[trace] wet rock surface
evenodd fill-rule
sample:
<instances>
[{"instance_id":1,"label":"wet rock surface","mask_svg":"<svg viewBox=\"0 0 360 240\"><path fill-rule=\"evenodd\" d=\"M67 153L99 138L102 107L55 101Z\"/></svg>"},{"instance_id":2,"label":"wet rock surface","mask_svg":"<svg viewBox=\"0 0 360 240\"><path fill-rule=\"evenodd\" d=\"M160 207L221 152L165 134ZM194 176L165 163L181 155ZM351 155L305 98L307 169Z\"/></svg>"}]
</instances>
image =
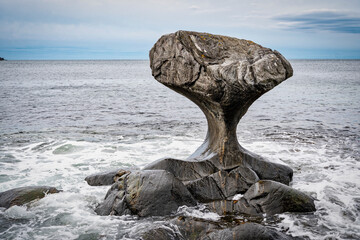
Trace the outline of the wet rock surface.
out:
<instances>
[{"instance_id":1,"label":"wet rock surface","mask_svg":"<svg viewBox=\"0 0 360 240\"><path fill-rule=\"evenodd\" d=\"M244 193L251 185L259 180L255 172L248 168L240 167L228 171L222 170L202 178L186 183L186 185L189 190L195 198L202 202L208 202L210 201L226 199L235 195L239 193Z\"/></svg>"},{"instance_id":2,"label":"wet rock surface","mask_svg":"<svg viewBox=\"0 0 360 240\"><path fill-rule=\"evenodd\" d=\"M288 212L312 212L316 210L315 208L314 199L310 196L298 190L292 188L280 183L272 181L259 181L250 188L244 195L244 199L258 211L264 213L271 215L279 213Z\"/></svg>"},{"instance_id":3,"label":"wet rock surface","mask_svg":"<svg viewBox=\"0 0 360 240\"><path fill-rule=\"evenodd\" d=\"M37 199L40 199L46 196L46 194L58 193L60 191L56 189L57 188L46 186L31 186L27 187L22 187L13 189L3 192L0 193L0 207L7 208L8 208L15 205L22 205L30 202Z\"/></svg>"},{"instance_id":4,"label":"wet rock surface","mask_svg":"<svg viewBox=\"0 0 360 240\"><path fill-rule=\"evenodd\" d=\"M266 214L267 216L287 212L312 212L316 210L313 198L302 192L277 182L265 180L261 180L251 186L249 190L238 200L226 200L214 201L208 204L209 208L220 215L233 214L240 214L253 215L253 216Z\"/></svg>"},{"instance_id":5,"label":"wet rock surface","mask_svg":"<svg viewBox=\"0 0 360 240\"><path fill-rule=\"evenodd\" d=\"M181 181L176 178L170 173L163 170L152 170L147 171L136 171L122 175L112 186L108 192L103 203L95 210L100 215L112 215L135 214L142 217L147 216L158 216L169 215L177 210L179 206L185 205L192 206L196 204L195 200Z\"/></svg>"}]
</instances>

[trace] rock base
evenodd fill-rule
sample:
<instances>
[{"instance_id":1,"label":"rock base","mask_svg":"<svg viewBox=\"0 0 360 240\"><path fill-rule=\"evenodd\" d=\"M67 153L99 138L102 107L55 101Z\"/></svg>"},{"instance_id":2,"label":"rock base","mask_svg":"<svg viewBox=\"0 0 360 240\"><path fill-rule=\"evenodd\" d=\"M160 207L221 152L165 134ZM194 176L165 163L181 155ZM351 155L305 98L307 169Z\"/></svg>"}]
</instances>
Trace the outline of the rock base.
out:
<instances>
[{"instance_id":1,"label":"rock base","mask_svg":"<svg viewBox=\"0 0 360 240\"><path fill-rule=\"evenodd\" d=\"M194 206L196 202L183 183L173 176L172 174L162 170L154 170L150 171L138 171L125 173L114 183L106 195L105 200L95 211L100 215L114 215L135 214L142 217L147 216L159 216L168 215L176 211L179 207L184 205L189 206Z\"/></svg>"}]
</instances>

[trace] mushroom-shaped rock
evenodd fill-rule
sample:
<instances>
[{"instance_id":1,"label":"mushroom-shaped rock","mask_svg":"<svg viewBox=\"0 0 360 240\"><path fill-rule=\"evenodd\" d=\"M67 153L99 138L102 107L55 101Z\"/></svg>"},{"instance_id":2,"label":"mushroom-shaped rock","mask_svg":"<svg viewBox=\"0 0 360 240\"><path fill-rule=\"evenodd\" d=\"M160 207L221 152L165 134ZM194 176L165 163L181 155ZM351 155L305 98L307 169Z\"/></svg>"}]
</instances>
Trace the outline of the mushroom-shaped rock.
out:
<instances>
[{"instance_id":1,"label":"mushroom-shaped rock","mask_svg":"<svg viewBox=\"0 0 360 240\"><path fill-rule=\"evenodd\" d=\"M53 187L43 186L30 186L28 187L22 187L16 188L3 192L0 193L0 207L8 208L15 205L22 205L30 202L37 199L40 199L46 196L46 194L58 193L60 191Z\"/></svg>"},{"instance_id":2,"label":"mushroom-shaped rock","mask_svg":"<svg viewBox=\"0 0 360 240\"><path fill-rule=\"evenodd\" d=\"M255 172L260 179L267 179L289 184L293 171L285 165L270 162L265 159L246 150L239 145L236 134L237 125L239 121L253 102L263 94L294 74L291 65L279 52L263 47L251 41L211 34L185 31L178 32L162 36L150 51L150 63L152 74L159 82L185 96L198 105L205 115L208 123L208 132L204 142L195 153L185 160L166 158L148 165L145 169L163 169L172 173L182 181L196 180L222 170L234 169L239 166Z\"/></svg>"},{"instance_id":3,"label":"mushroom-shaped rock","mask_svg":"<svg viewBox=\"0 0 360 240\"><path fill-rule=\"evenodd\" d=\"M163 170L150 170L148 171L136 171L122 175L112 186L108 192L103 203L95 210L100 215L113 215L136 214L141 217L146 216L159 216L168 215L177 210L179 206L187 205L188 206L192 206L197 203L182 182L176 178L170 173Z\"/></svg>"}]
</instances>

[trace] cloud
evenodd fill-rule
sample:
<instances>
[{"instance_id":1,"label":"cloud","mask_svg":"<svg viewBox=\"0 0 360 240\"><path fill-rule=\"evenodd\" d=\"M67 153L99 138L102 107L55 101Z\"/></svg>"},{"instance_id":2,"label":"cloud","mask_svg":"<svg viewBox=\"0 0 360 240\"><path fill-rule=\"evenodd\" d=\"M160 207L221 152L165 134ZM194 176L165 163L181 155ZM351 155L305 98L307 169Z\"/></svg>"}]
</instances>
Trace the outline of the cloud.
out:
<instances>
[{"instance_id":1,"label":"cloud","mask_svg":"<svg viewBox=\"0 0 360 240\"><path fill-rule=\"evenodd\" d=\"M314 10L316 11L307 12L300 14L294 15L278 16L273 19L280 21L281 27L288 29L295 30L328 31L341 33L345 33L360 34L360 17L354 17L347 13L342 12L338 12L334 10Z\"/></svg>"}]
</instances>

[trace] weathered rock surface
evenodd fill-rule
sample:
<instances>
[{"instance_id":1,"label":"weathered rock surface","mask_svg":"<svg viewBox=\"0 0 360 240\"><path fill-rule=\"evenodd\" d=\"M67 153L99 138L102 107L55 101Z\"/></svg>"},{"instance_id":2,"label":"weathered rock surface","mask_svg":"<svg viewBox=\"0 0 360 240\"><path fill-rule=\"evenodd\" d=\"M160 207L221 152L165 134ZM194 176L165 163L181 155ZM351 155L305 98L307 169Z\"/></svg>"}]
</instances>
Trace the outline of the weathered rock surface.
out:
<instances>
[{"instance_id":1,"label":"weathered rock surface","mask_svg":"<svg viewBox=\"0 0 360 240\"><path fill-rule=\"evenodd\" d=\"M98 186L111 185L116 182L116 180L125 174L130 173L130 171L122 169L118 169L120 170L106 172L94 174L86 177L85 180L91 186Z\"/></svg>"},{"instance_id":2,"label":"weathered rock surface","mask_svg":"<svg viewBox=\"0 0 360 240\"><path fill-rule=\"evenodd\" d=\"M255 216L264 214L271 215L287 212L311 212L315 211L314 199L304 193L280 183L266 180L261 180L250 187L250 189L238 200L227 200L215 201L208 204L209 209L221 215L234 214L242 214Z\"/></svg>"},{"instance_id":3,"label":"weathered rock surface","mask_svg":"<svg viewBox=\"0 0 360 240\"><path fill-rule=\"evenodd\" d=\"M136 171L122 175L112 186L108 192L103 203L95 210L100 215L112 215L135 214L142 217L145 216L159 216L168 215L177 210L179 206L185 205L192 206L196 204L195 200L181 181L176 178L170 173L163 170L151 170L147 171Z\"/></svg>"},{"instance_id":4,"label":"weathered rock surface","mask_svg":"<svg viewBox=\"0 0 360 240\"><path fill-rule=\"evenodd\" d=\"M259 212L265 213L269 215L286 212L312 212L316 210L313 198L304 193L280 183L272 181L267 181L263 180L256 183L245 193L243 198Z\"/></svg>"},{"instance_id":5,"label":"weathered rock surface","mask_svg":"<svg viewBox=\"0 0 360 240\"><path fill-rule=\"evenodd\" d=\"M53 187L43 186L30 186L28 187L22 187L13 189L3 192L0 193L0 207L8 208L15 205L22 205L30 202L37 199L40 199L46 196L46 194L58 193L60 191Z\"/></svg>"},{"instance_id":6,"label":"weathered rock surface","mask_svg":"<svg viewBox=\"0 0 360 240\"><path fill-rule=\"evenodd\" d=\"M208 132L204 142L195 153L185 160L181 160L168 158L159 160L148 165L145 169L163 169L169 171L182 181L193 181L207 176L202 182L210 181L210 175L224 170L228 171L240 166L248 172L254 172L259 179L265 179L277 181L287 184L291 181L293 172L290 168L284 165L269 162L265 159L242 148L237 140L236 128L239 121L253 102L262 95L286 79L292 76L293 72L290 63L278 52L261 46L250 41L205 33L178 31L178 32L162 36L150 51L150 64L153 76L161 83L188 98L198 105L205 115L208 123ZM248 182L253 182L253 174L240 176ZM218 198L218 194L214 194L215 200ZM249 175L252 179L247 179Z\"/></svg>"},{"instance_id":7,"label":"weathered rock surface","mask_svg":"<svg viewBox=\"0 0 360 240\"><path fill-rule=\"evenodd\" d=\"M248 168L240 167L236 168L228 171L222 170L197 180L191 181L185 184L186 186L195 198L202 202L208 202L210 201L226 199L235 195L239 193L244 193L253 184L259 180L259 179L255 172Z\"/></svg>"}]
</instances>

